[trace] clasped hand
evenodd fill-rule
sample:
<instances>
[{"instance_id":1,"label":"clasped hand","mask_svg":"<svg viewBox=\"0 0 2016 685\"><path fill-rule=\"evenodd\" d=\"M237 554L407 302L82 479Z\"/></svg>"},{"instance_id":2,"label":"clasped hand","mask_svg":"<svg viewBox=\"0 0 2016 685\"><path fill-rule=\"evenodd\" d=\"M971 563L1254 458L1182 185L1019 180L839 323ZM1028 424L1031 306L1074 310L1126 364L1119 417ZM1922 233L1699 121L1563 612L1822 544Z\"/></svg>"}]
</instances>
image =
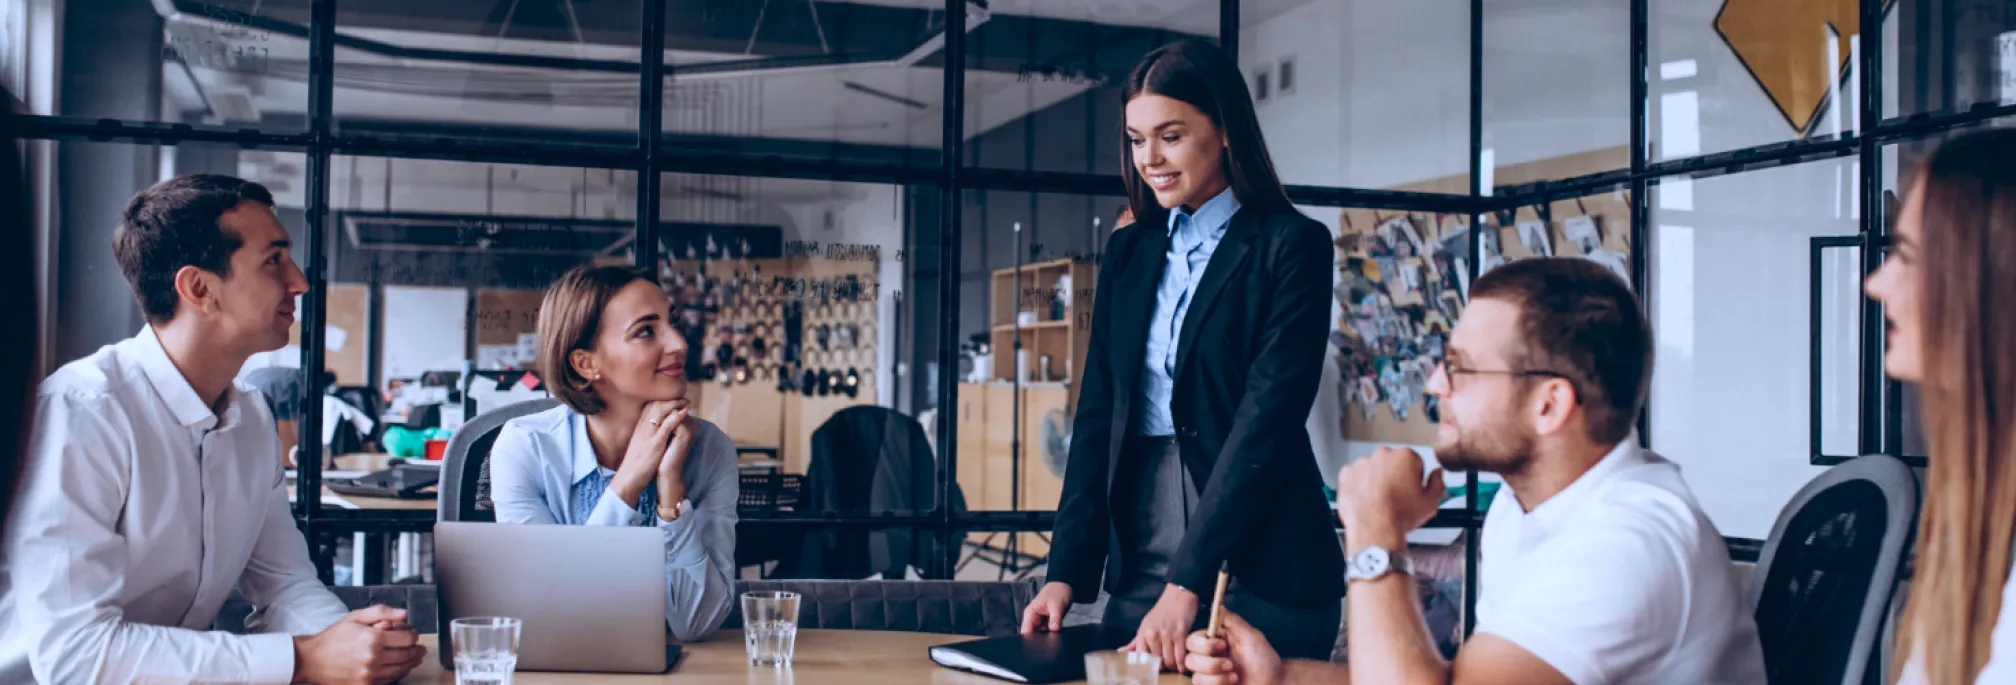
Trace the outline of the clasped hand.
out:
<instances>
[{"instance_id":1,"label":"clasped hand","mask_svg":"<svg viewBox=\"0 0 2016 685\"><path fill-rule=\"evenodd\" d=\"M678 519L677 504L686 497L686 485L683 479L684 464L692 445L694 431L684 424L689 415L688 400L682 399L649 402L644 406L612 485L627 504L635 508L643 491L656 481L660 489L659 515L669 521Z\"/></svg>"}]
</instances>

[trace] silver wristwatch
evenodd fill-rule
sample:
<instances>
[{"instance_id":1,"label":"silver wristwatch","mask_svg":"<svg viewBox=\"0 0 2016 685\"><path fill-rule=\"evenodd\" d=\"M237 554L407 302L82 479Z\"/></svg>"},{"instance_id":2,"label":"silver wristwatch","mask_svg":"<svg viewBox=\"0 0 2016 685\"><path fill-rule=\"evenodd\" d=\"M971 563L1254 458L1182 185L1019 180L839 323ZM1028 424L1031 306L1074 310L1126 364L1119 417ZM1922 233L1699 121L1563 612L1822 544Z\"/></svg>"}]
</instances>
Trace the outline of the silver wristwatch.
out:
<instances>
[{"instance_id":1,"label":"silver wristwatch","mask_svg":"<svg viewBox=\"0 0 2016 685\"><path fill-rule=\"evenodd\" d=\"M1371 580L1379 578L1391 572L1412 575L1413 571L1410 559L1404 554L1397 554L1383 547L1377 546L1370 546L1363 549L1348 559L1346 566L1346 581Z\"/></svg>"}]
</instances>

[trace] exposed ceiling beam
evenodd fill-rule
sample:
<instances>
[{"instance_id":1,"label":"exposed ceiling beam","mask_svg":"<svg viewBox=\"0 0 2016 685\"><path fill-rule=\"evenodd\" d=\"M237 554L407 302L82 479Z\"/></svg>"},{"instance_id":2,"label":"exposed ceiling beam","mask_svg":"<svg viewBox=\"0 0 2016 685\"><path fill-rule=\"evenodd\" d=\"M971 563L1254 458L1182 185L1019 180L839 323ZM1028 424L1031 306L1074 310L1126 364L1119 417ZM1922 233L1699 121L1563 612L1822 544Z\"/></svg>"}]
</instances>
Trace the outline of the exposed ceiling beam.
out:
<instances>
[{"instance_id":1,"label":"exposed ceiling beam","mask_svg":"<svg viewBox=\"0 0 2016 685\"><path fill-rule=\"evenodd\" d=\"M942 11L837 2L818 2L816 20L810 3L780 2L758 16L763 3L740 0L668 0L667 51L749 56L749 61L669 65L672 72L713 73L724 69L787 68L906 59L915 66L942 67ZM378 29L570 43L581 40L601 46L639 46L637 3L605 0L572 0L572 12L564 0L344 0L338 8L338 43L346 48L409 58L508 66L635 73L638 64L629 60L602 60L442 50L422 46L394 45L346 34L344 29ZM995 16L984 24L969 22L969 69L1022 74L1121 73L1145 50L1184 35L1159 29L1023 16ZM307 5L255 5L256 0L155 0L158 9L307 38ZM922 45L933 46L932 54L918 54Z\"/></svg>"}]
</instances>

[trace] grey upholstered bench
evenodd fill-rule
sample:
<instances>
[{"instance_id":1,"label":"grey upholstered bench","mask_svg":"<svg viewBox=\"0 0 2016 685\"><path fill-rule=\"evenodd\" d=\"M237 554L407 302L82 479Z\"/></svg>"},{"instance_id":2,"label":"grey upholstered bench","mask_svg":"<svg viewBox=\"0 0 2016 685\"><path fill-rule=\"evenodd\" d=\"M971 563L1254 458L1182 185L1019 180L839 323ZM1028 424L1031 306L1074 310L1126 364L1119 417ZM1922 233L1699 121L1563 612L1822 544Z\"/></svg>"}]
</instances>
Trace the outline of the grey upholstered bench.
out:
<instances>
[{"instance_id":1,"label":"grey upholstered bench","mask_svg":"<svg viewBox=\"0 0 2016 685\"><path fill-rule=\"evenodd\" d=\"M803 580L799 581L739 581L736 592L789 590L801 594L800 625L808 629L883 630L983 636L1009 635L1017 631L1021 611L1033 597L1037 587L1033 582ZM365 587L338 586L330 588L352 609L378 604L407 609L414 627L422 633L437 633L437 592L433 585L390 585ZM224 605L215 628L242 633L253 607L235 597ZM733 629L741 626L739 603L724 625Z\"/></svg>"}]
</instances>

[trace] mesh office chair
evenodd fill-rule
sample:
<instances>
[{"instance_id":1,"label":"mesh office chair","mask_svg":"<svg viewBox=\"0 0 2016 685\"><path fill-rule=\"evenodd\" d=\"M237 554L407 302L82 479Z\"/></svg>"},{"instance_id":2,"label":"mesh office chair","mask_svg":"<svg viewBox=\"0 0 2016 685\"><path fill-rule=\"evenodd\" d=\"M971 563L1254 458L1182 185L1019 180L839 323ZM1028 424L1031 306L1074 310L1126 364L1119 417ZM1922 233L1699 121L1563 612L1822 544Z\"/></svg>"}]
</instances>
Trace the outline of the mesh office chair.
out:
<instances>
[{"instance_id":1,"label":"mesh office chair","mask_svg":"<svg viewBox=\"0 0 2016 685\"><path fill-rule=\"evenodd\" d=\"M1803 487L1781 512L1760 556L1749 590L1770 683L1836 683L1847 685L1879 682L1883 636L1900 566L1914 530L1919 497L1918 483L1910 468L1897 459L1881 455L1863 456L1828 470Z\"/></svg>"},{"instance_id":2,"label":"mesh office chair","mask_svg":"<svg viewBox=\"0 0 2016 685\"><path fill-rule=\"evenodd\" d=\"M490 501L489 453L503 425L510 420L554 408L559 405L558 400L547 398L516 403L483 413L467 423L453 435L445 452L440 481L437 514L439 521L466 521L495 522L495 513Z\"/></svg>"}]
</instances>

